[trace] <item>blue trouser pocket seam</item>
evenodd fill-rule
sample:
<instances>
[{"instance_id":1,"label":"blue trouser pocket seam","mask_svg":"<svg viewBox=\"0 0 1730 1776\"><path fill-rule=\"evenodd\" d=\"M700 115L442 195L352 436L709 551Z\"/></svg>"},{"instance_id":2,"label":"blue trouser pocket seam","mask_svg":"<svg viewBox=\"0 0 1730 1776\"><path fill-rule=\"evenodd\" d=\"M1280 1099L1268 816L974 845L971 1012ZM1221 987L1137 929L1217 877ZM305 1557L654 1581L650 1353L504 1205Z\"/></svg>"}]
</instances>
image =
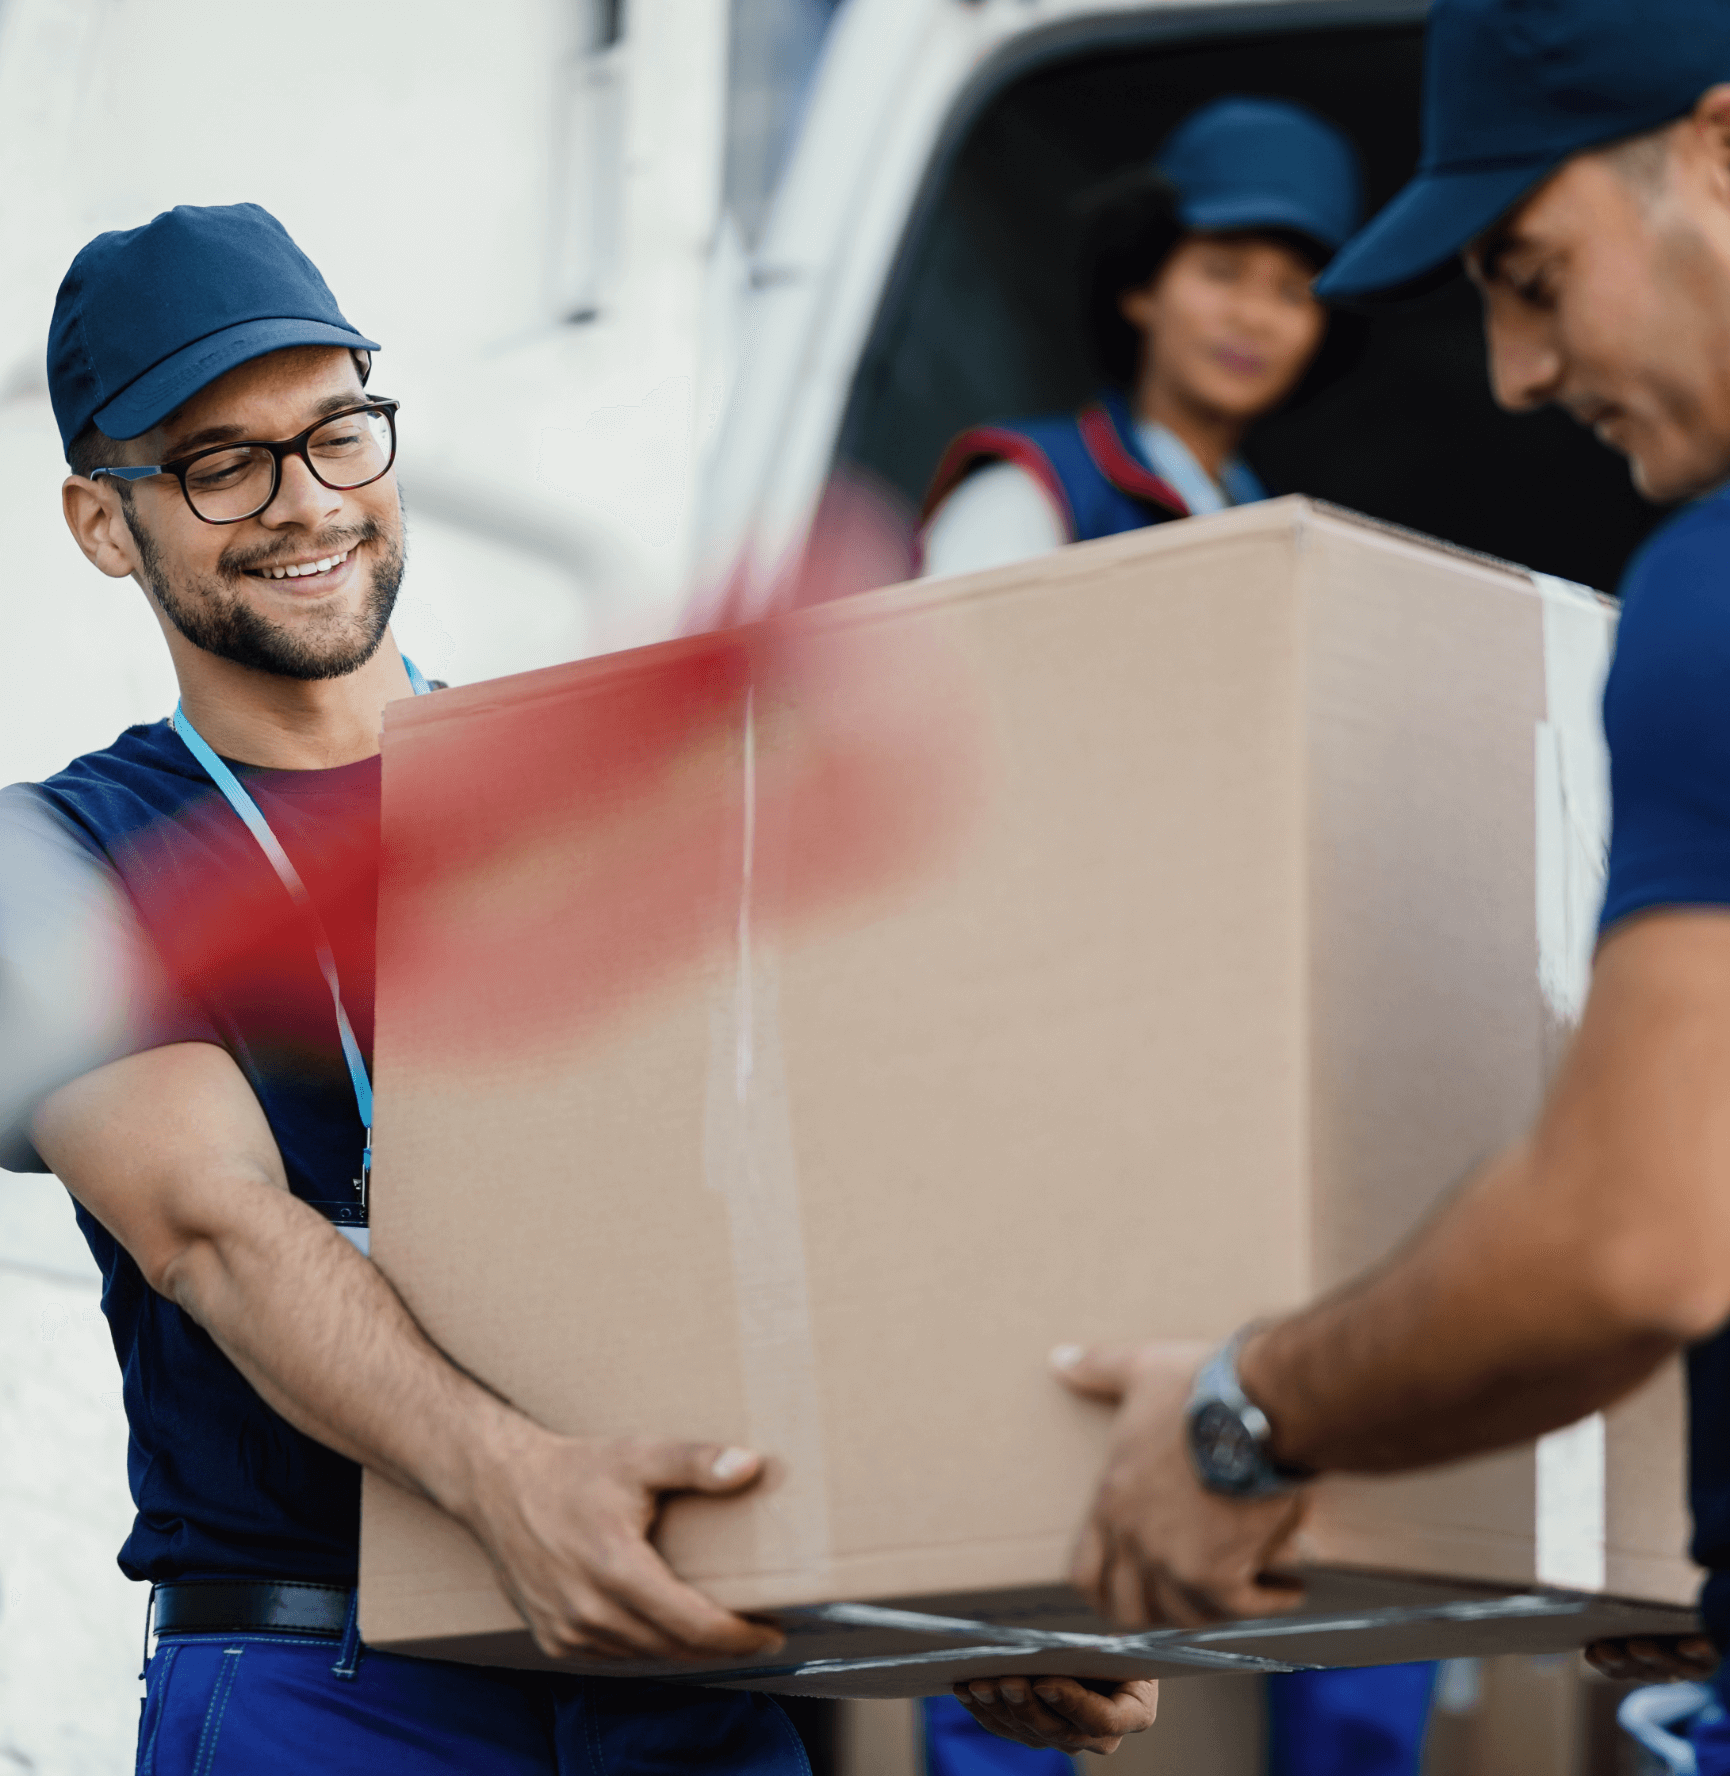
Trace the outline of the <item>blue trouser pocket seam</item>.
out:
<instances>
[{"instance_id":1,"label":"blue trouser pocket seam","mask_svg":"<svg viewBox=\"0 0 1730 1776\"><path fill-rule=\"evenodd\" d=\"M155 1685L147 1685L147 1705L153 1699L156 1705L154 1715L150 1722L149 1739L141 1747L137 1768L140 1776L153 1776L156 1740L166 1711L168 1687L179 1648L171 1645L165 1648L159 1645L152 1665L160 1661L162 1668L160 1678Z\"/></svg>"},{"instance_id":2,"label":"blue trouser pocket seam","mask_svg":"<svg viewBox=\"0 0 1730 1776\"><path fill-rule=\"evenodd\" d=\"M352 1681L357 1678L359 1661L364 1650L358 1627L358 1589L350 1598L344 1632L339 1648L337 1662L331 1667L332 1675L341 1680Z\"/></svg>"},{"instance_id":3,"label":"blue trouser pocket seam","mask_svg":"<svg viewBox=\"0 0 1730 1776\"><path fill-rule=\"evenodd\" d=\"M202 1731L192 1776L210 1776L222 1723L244 1647L230 1646L225 1649Z\"/></svg>"},{"instance_id":4,"label":"blue trouser pocket seam","mask_svg":"<svg viewBox=\"0 0 1730 1776\"><path fill-rule=\"evenodd\" d=\"M606 1776L599 1735L593 1712L587 1705L587 1687L585 1683L582 1704L583 1729L590 1762L594 1776Z\"/></svg>"}]
</instances>

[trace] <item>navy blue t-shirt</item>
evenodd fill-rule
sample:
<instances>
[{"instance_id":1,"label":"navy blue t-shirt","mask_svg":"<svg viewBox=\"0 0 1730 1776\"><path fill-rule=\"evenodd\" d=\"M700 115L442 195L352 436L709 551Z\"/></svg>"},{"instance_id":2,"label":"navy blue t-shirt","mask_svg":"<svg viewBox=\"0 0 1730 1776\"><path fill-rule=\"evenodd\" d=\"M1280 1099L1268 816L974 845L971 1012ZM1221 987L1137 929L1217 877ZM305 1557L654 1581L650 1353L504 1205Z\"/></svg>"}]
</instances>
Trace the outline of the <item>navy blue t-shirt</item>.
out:
<instances>
[{"instance_id":1,"label":"navy blue t-shirt","mask_svg":"<svg viewBox=\"0 0 1730 1776\"><path fill-rule=\"evenodd\" d=\"M1618 642L1604 698L1605 727L1611 756L1613 822L1602 929L1644 910L1662 906L1730 906L1730 495L1730 489L1687 508L1657 533L1632 562L1624 580ZM1718 1645L1730 1647L1730 1332L1726 1330L1689 1352L1690 1472L1694 1559L1711 1571L1701 1604Z\"/></svg>"},{"instance_id":2,"label":"navy blue t-shirt","mask_svg":"<svg viewBox=\"0 0 1730 1776\"><path fill-rule=\"evenodd\" d=\"M365 1137L326 988L306 927L261 850L166 721L129 729L109 749L82 757L49 781L4 792L33 799L88 849L93 867L115 872L164 968L166 986L128 1046L136 1049L183 1041L215 1042L231 1055L255 1093L278 1143L292 1192L338 1223L364 1223L357 1183ZM268 1407L190 1316L148 1287L134 1261L82 1207L77 1218L104 1277L102 1302L123 1374L123 1397L130 1428L129 1475L137 1516L119 1564L135 1580L246 1575L355 1582L360 1469L298 1431ZM329 931L348 1015L371 1067L380 767L375 758L325 771L277 771L232 764L298 869ZM47 1169L28 1151L3 1156L15 1168Z\"/></svg>"}]
</instances>

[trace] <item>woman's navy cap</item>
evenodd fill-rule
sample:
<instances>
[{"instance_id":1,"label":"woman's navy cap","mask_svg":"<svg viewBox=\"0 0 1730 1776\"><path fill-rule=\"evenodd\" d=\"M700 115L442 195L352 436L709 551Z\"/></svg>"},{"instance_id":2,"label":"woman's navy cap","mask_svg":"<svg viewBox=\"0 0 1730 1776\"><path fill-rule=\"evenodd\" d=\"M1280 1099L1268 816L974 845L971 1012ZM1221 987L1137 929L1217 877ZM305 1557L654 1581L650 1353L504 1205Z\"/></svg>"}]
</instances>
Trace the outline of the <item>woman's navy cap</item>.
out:
<instances>
[{"instance_id":1,"label":"woman's navy cap","mask_svg":"<svg viewBox=\"0 0 1730 1776\"><path fill-rule=\"evenodd\" d=\"M1706 88L1730 77L1730 4L1719 0L1434 0L1426 35L1422 152L1416 177L1337 257L1316 286L1328 298L1369 293L1409 282L1452 258L1574 154L1660 127L1688 113Z\"/></svg>"},{"instance_id":2,"label":"woman's navy cap","mask_svg":"<svg viewBox=\"0 0 1730 1776\"><path fill-rule=\"evenodd\" d=\"M178 206L136 229L101 234L79 251L59 289L49 339L47 380L64 448L92 421L111 438L128 439L145 433L201 389L237 365L288 346L331 345L370 351L381 349L347 322L319 272L275 218L254 203L214 207Z\"/></svg>"},{"instance_id":3,"label":"woman's navy cap","mask_svg":"<svg viewBox=\"0 0 1730 1776\"><path fill-rule=\"evenodd\" d=\"M1342 132L1304 108L1288 101L1228 96L1193 113L1169 137L1153 164L1178 192L1178 218L1189 228L1212 231L1275 228L1298 233L1331 253L1344 242L1361 219L1362 185L1356 152Z\"/></svg>"}]
</instances>

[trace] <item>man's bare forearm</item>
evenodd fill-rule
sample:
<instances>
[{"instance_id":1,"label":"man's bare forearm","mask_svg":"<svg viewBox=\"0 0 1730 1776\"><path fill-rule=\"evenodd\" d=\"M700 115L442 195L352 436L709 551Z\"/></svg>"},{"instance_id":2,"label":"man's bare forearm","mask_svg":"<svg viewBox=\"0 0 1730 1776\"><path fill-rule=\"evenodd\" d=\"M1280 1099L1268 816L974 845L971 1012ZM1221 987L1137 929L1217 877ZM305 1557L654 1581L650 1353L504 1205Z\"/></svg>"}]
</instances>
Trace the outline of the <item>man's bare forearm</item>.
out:
<instances>
[{"instance_id":1,"label":"man's bare forearm","mask_svg":"<svg viewBox=\"0 0 1730 1776\"><path fill-rule=\"evenodd\" d=\"M544 1434L454 1367L428 1340L388 1282L313 1209L290 1194L279 1151L254 1094L226 1052L211 1044L187 1043L140 1052L69 1082L38 1106L31 1127L38 1149L71 1191L130 1254L149 1283L192 1315L263 1398L297 1428L329 1447L424 1493L458 1516L468 1518L478 1474L508 1447Z\"/></svg>"},{"instance_id":2,"label":"man's bare forearm","mask_svg":"<svg viewBox=\"0 0 1730 1776\"><path fill-rule=\"evenodd\" d=\"M1601 944L1583 1023L1531 1139L1485 1165L1386 1264L1319 1305L1257 1332L1239 1352L1243 1388L1271 1420L1274 1455L1319 1470L1388 1472L1462 1459L1562 1426L1630 1391L1666 1355L1730 1322L1730 916L1713 910L1627 921ZM1193 1350L1154 1343L1071 1354L1059 1372L1076 1392L1121 1403L1100 1485L1077 1542L1072 1579L1097 1610L1127 1629L1266 1614L1295 1604L1299 1593L1281 1578L1305 1504L1299 1496L1227 1500L1204 1488L1195 1472L1185 1410L1197 1362Z\"/></svg>"},{"instance_id":3,"label":"man's bare forearm","mask_svg":"<svg viewBox=\"0 0 1730 1776\"><path fill-rule=\"evenodd\" d=\"M1271 1417L1281 1458L1323 1469L1390 1471L1481 1453L1560 1427L1625 1395L1675 1349L1718 1330L1730 1309L1730 1019L1730 917L1713 912L1656 916L1623 925L1602 945L1584 1020L1533 1136L1483 1167L1388 1264L1331 1298L1251 1339L1241 1356L1245 1387Z\"/></svg>"},{"instance_id":4,"label":"man's bare forearm","mask_svg":"<svg viewBox=\"0 0 1730 1776\"><path fill-rule=\"evenodd\" d=\"M729 1495L754 1482L760 1463L751 1451L657 1438L585 1439L559 1436L533 1423L454 1366L427 1338L385 1278L311 1208L291 1195L278 1147L254 1095L228 1054L211 1044L189 1043L140 1052L68 1083L38 1107L31 1126L37 1149L158 1290L202 1325L259 1395L303 1433L432 1499L474 1533L544 1653L650 1657L746 1656L774 1650L779 1635L733 1615L676 1579L647 1540L662 1494L675 1490Z\"/></svg>"},{"instance_id":5,"label":"man's bare forearm","mask_svg":"<svg viewBox=\"0 0 1730 1776\"><path fill-rule=\"evenodd\" d=\"M1662 1327L1641 1328L1609 1310L1595 1282L1596 1267L1576 1232L1547 1225L1545 1193L1533 1187L1530 1151L1522 1146L1499 1157L1466 1185L1427 1229L1385 1267L1310 1309L1252 1337L1241 1356L1245 1388L1270 1414L1281 1459L1320 1469L1377 1472L1412 1468L1501 1448L1540 1435L1608 1405L1638 1385L1681 1341Z\"/></svg>"},{"instance_id":6,"label":"man's bare forearm","mask_svg":"<svg viewBox=\"0 0 1730 1776\"><path fill-rule=\"evenodd\" d=\"M244 1201L219 1227L189 1242L159 1280L162 1290L202 1326L261 1396L290 1423L327 1446L467 1517L485 1471L536 1427L454 1366L428 1339L383 1275L314 1211L283 1191L243 1182L234 1188Z\"/></svg>"}]
</instances>

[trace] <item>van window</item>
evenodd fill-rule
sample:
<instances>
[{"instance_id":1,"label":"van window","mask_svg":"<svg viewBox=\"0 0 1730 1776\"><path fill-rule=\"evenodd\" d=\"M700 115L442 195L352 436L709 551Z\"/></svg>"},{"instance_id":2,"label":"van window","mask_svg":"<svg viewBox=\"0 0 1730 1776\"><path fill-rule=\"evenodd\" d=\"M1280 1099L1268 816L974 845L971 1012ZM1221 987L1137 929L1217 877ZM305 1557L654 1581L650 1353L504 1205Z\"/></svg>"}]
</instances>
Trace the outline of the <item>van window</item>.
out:
<instances>
[{"instance_id":1,"label":"van window","mask_svg":"<svg viewBox=\"0 0 1730 1776\"><path fill-rule=\"evenodd\" d=\"M837 451L917 504L948 439L970 423L1077 408L1096 390L1078 318L1076 198L1121 167L1150 156L1169 130L1195 107L1227 92L1295 98L1340 124L1359 144L1372 212L1406 180L1417 161L1421 44L1419 23L1222 34L1171 41L1169 14L1147 16L1143 41L1118 23L1115 41L1066 39L1042 58L1001 69L965 100L947 147L934 158L856 376ZM1517 418L1497 411L1489 393L1475 292L1458 271L1425 295L1370 312L1356 365L1324 389L1261 424L1246 453L1272 491L1310 494L1478 550L1606 589L1661 514L1632 491L1625 463L1558 411Z\"/></svg>"}]
</instances>

